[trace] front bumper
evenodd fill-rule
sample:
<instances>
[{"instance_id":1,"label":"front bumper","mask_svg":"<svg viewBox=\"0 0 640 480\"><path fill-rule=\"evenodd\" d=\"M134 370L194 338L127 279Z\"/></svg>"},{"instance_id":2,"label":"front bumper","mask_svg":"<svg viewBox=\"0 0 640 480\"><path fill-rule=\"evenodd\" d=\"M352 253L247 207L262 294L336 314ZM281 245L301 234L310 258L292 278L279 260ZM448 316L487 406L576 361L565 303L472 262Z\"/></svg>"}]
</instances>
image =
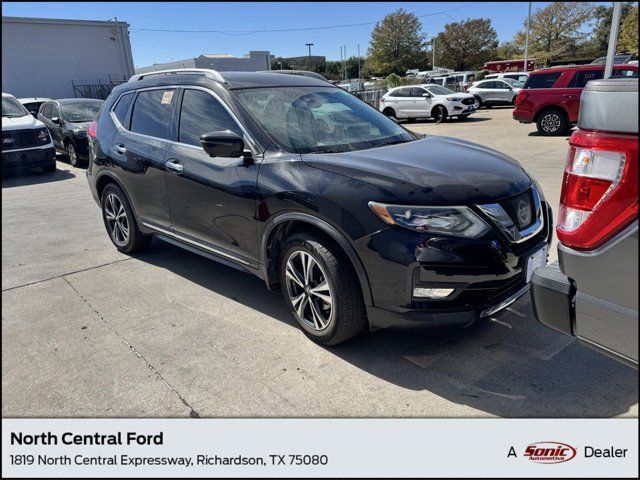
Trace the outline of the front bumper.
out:
<instances>
[{"instance_id":1,"label":"front bumper","mask_svg":"<svg viewBox=\"0 0 640 480\"><path fill-rule=\"evenodd\" d=\"M24 168L46 166L55 161L55 151L52 143L51 144L40 147L16 150L2 151L2 166L3 170Z\"/></svg>"},{"instance_id":2,"label":"front bumper","mask_svg":"<svg viewBox=\"0 0 640 480\"><path fill-rule=\"evenodd\" d=\"M552 232L551 208L543 201L544 228L522 243L511 243L496 232L483 239L471 239L436 237L424 237L411 231L389 228L356 242L356 248L367 272L374 305L368 307L368 318L372 330L391 327L414 328L444 325L466 325L483 316L490 316L517 300L529 290L526 272L529 258L550 243ZM455 292L445 299L433 299L417 298L413 296L414 288L452 288Z\"/></svg>"}]
</instances>

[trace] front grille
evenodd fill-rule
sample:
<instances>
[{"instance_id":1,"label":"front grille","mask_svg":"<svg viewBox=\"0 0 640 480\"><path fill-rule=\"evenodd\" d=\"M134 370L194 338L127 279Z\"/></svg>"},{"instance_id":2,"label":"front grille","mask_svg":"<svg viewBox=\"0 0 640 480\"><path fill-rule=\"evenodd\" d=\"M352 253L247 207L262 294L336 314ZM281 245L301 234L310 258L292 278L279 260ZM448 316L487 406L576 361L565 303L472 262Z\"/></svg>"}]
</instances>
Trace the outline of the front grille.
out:
<instances>
[{"instance_id":1,"label":"front grille","mask_svg":"<svg viewBox=\"0 0 640 480\"><path fill-rule=\"evenodd\" d=\"M462 101L463 104L466 105L471 105L475 103L475 98L463 98Z\"/></svg>"},{"instance_id":2,"label":"front grille","mask_svg":"<svg viewBox=\"0 0 640 480\"><path fill-rule=\"evenodd\" d=\"M42 141L38 140L38 134L41 129L27 129L23 130L14 130L2 132L2 151L16 149L33 147L42 145Z\"/></svg>"},{"instance_id":3,"label":"front grille","mask_svg":"<svg viewBox=\"0 0 640 480\"><path fill-rule=\"evenodd\" d=\"M532 190L530 188L529 190L513 198L499 202L500 206L505 210L518 229L521 230L528 227L536 221L536 213Z\"/></svg>"}]
</instances>

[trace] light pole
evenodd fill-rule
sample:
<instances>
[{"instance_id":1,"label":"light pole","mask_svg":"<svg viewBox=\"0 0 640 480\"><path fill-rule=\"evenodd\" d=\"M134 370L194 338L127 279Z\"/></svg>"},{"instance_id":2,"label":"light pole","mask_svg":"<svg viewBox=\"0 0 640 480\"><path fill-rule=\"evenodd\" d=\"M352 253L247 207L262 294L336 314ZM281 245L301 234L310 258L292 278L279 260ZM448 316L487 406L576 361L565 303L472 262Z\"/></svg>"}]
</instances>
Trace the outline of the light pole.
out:
<instances>
[{"instance_id":1,"label":"light pole","mask_svg":"<svg viewBox=\"0 0 640 480\"><path fill-rule=\"evenodd\" d=\"M432 71L435 72L435 36L432 40Z\"/></svg>"},{"instance_id":2,"label":"light pole","mask_svg":"<svg viewBox=\"0 0 640 480\"><path fill-rule=\"evenodd\" d=\"M357 47L358 65L358 79L360 79L360 47L358 43Z\"/></svg>"},{"instance_id":3,"label":"light pole","mask_svg":"<svg viewBox=\"0 0 640 480\"><path fill-rule=\"evenodd\" d=\"M308 70L311 71L311 47L315 44L311 43L307 43L304 45L308 47Z\"/></svg>"},{"instance_id":4,"label":"light pole","mask_svg":"<svg viewBox=\"0 0 640 480\"><path fill-rule=\"evenodd\" d=\"M528 56L529 40L530 26L531 14L531 10L532 2L529 2L528 8L528 12L525 43L524 62L524 72L528 71Z\"/></svg>"},{"instance_id":5,"label":"light pole","mask_svg":"<svg viewBox=\"0 0 640 480\"><path fill-rule=\"evenodd\" d=\"M621 14L621 2L615 2L613 9L612 20L608 43L607 55L605 63L604 78L609 78L612 74L612 70L615 58L619 26Z\"/></svg>"}]
</instances>

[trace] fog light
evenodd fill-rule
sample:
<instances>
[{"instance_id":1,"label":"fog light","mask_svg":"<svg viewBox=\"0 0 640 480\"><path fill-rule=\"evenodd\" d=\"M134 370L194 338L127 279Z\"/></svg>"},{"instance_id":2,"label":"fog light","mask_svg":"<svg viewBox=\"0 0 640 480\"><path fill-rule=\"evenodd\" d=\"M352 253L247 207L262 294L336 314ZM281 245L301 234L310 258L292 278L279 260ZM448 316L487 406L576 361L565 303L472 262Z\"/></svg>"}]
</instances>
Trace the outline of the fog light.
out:
<instances>
[{"instance_id":1,"label":"fog light","mask_svg":"<svg viewBox=\"0 0 640 480\"><path fill-rule=\"evenodd\" d=\"M416 287L413 291L413 296L416 297L428 298L437 299L441 299L449 297L453 293L455 289L451 288L428 288Z\"/></svg>"}]
</instances>

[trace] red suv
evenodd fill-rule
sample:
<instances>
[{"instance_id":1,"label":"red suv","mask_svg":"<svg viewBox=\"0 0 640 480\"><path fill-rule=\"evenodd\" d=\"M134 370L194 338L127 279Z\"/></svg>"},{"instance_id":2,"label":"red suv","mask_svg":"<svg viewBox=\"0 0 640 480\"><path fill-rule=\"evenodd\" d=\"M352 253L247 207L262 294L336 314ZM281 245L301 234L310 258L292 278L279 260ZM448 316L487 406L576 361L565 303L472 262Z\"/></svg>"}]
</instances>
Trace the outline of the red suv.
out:
<instances>
[{"instance_id":1,"label":"red suv","mask_svg":"<svg viewBox=\"0 0 640 480\"><path fill-rule=\"evenodd\" d=\"M513 118L523 123L536 123L538 131L543 135L556 135L566 133L578 120L581 92L588 81L603 78L604 65L589 64L585 65L553 67L532 71L523 88L517 95L513 112ZM637 65L620 64L613 67L613 77L638 78L638 69Z\"/></svg>"}]
</instances>

